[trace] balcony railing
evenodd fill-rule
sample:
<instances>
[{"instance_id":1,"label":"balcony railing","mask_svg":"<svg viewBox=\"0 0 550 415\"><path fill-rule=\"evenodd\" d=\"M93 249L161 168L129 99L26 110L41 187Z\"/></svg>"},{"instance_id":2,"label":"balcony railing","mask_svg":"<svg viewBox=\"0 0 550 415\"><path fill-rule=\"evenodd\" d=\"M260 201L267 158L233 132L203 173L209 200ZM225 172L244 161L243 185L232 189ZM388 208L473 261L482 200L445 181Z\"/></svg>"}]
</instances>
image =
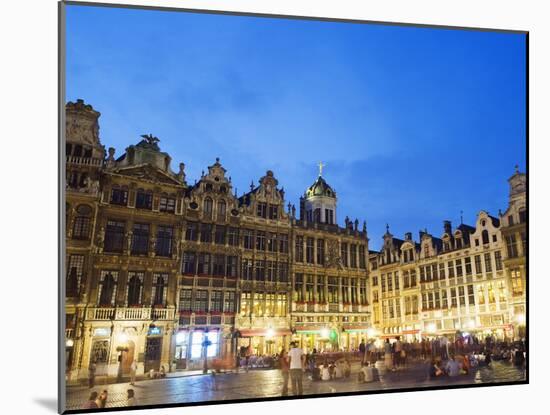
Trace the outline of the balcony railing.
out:
<instances>
[{"instance_id":1,"label":"balcony railing","mask_svg":"<svg viewBox=\"0 0 550 415\"><path fill-rule=\"evenodd\" d=\"M100 159L88 157L68 156L66 156L66 160L67 164L74 164L92 166L101 166L102 164L102 160Z\"/></svg>"},{"instance_id":2,"label":"balcony railing","mask_svg":"<svg viewBox=\"0 0 550 415\"><path fill-rule=\"evenodd\" d=\"M70 339L74 337L74 329L72 328L69 328L65 329L65 337L66 339Z\"/></svg>"},{"instance_id":3,"label":"balcony railing","mask_svg":"<svg viewBox=\"0 0 550 415\"><path fill-rule=\"evenodd\" d=\"M87 320L112 320L114 319L119 320L174 320L174 309L164 308L138 307L95 307L93 308L89 308L87 312Z\"/></svg>"}]
</instances>

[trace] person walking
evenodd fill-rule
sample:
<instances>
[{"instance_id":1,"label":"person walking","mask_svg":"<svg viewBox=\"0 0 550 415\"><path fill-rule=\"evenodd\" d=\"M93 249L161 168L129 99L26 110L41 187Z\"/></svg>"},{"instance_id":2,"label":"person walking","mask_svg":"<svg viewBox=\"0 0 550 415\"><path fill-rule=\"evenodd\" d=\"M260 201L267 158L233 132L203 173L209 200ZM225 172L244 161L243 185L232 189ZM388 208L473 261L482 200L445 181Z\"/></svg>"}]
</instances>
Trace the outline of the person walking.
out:
<instances>
[{"instance_id":1,"label":"person walking","mask_svg":"<svg viewBox=\"0 0 550 415\"><path fill-rule=\"evenodd\" d=\"M97 409L98 407L96 400L98 396L98 393L94 391L90 393L88 400L83 406L82 408L85 409Z\"/></svg>"},{"instance_id":2,"label":"person walking","mask_svg":"<svg viewBox=\"0 0 550 415\"><path fill-rule=\"evenodd\" d=\"M395 365L398 369L401 365L402 361L402 357L403 347L400 337L396 337L396 340L394 344Z\"/></svg>"},{"instance_id":3,"label":"person walking","mask_svg":"<svg viewBox=\"0 0 550 415\"><path fill-rule=\"evenodd\" d=\"M386 338L384 345L384 358L385 366L386 370L391 370L393 369L393 365L392 346L388 338Z\"/></svg>"},{"instance_id":4,"label":"person walking","mask_svg":"<svg viewBox=\"0 0 550 415\"><path fill-rule=\"evenodd\" d=\"M364 339L362 339L359 345L359 350L361 358L361 362L365 362L367 360L366 357L366 347Z\"/></svg>"},{"instance_id":5,"label":"person walking","mask_svg":"<svg viewBox=\"0 0 550 415\"><path fill-rule=\"evenodd\" d=\"M133 360L130 367L130 384L133 385L134 385L136 380L137 364L135 360Z\"/></svg>"},{"instance_id":6,"label":"person walking","mask_svg":"<svg viewBox=\"0 0 550 415\"><path fill-rule=\"evenodd\" d=\"M135 394L133 389L128 389L127 392L127 406L136 406L137 404L137 399L135 398Z\"/></svg>"},{"instance_id":7,"label":"person walking","mask_svg":"<svg viewBox=\"0 0 550 415\"><path fill-rule=\"evenodd\" d=\"M283 380L282 391L282 396L287 396L288 394L288 389L289 375L290 377L289 370L290 369L289 364L288 355L284 349L283 348L281 352L279 355L279 365L280 367Z\"/></svg>"},{"instance_id":8,"label":"person walking","mask_svg":"<svg viewBox=\"0 0 550 415\"><path fill-rule=\"evenodd\" d=\"M88 385L90 389L94 387L95 385L95 378L97 366L96 366L95 362L92 362L89 367L88 370Z\"/></svg>"},{"instance_id":9,"label":"person walking","mask_svg":"<svg viewBox=\"0 0 550 415\"><path fill-rule=\"evenodd\" d=\"M108 391L107 390L103 390L96 400L97 407L100 408L105 408L108 395Z\"/></svg>"},{"instance_id":10,"label":"person walking","mask_svg":"<svg viewBox=\"0 0 550 415\"><path fill-rule=\"evenodd\" d=\"M301 348L297 347L297 343L293 343L291 349L288 354L289 360L289 369L293 395L303 395L303 384L302 377L303 379L304 359L304 354Z\"/></svg>"}]
</instances>

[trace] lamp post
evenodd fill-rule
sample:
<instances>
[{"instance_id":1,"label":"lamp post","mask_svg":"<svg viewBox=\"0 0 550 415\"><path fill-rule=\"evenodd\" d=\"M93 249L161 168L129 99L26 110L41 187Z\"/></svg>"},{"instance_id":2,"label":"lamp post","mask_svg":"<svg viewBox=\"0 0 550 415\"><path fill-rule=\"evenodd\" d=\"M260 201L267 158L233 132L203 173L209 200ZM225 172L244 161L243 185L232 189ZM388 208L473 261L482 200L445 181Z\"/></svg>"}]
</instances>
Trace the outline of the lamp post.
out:
<instances>
[{"instance_id":1,"label":"lamp post","mask_svg":"<svg viewBox=\"0 0 550 415\"><path fill-rule=\"evenodd\" d=\"M204 335L203 341L202 343L204 360L203 365L203 374L207 374L208 370L207 355L208 346L212 344L208 337L208 330L205 330Z\"/></svg>"}]
</instances>

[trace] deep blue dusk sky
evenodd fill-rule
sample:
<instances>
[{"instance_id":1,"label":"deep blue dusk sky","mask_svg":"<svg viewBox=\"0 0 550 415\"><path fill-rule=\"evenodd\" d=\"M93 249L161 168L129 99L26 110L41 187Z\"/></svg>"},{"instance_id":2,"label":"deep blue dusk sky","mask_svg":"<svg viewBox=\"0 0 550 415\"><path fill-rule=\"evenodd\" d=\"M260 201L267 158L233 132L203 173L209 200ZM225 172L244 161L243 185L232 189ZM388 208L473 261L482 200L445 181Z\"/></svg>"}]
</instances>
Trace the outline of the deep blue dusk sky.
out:
<instances>
[{"instance_id":1,"label":"deep blue dusk sky","mask_svg":"<svg viewBox=\"0 0 550 415\"><path fill-rule=\"evenodd\" d=\"M465 223L473 224L480 209L495 215L507 207L508 179L517 163L524 172L526 160L525 101L525 35L516 34L291 20L92 7L69 5L67 11L67 101L82 98L100 112L100 137L105 147L116 147L118 157L128 145L138 143L141 134L152 133L160 138L161 149L171 154L174 171L180 161L185 163L188 183L192 184L218 156L241 195L270 168L285 189L287 200L297 205L300 194L316 179L319 160L327 164L322 175L338 194L338 220L341 225L345 216L367 220L371 249L378 249L387 221L393 234L400 238L410 230L416 239L420 228L440 237L443 220L448 219L458 226L462 209Z\"/></svg>"}]
</instances>

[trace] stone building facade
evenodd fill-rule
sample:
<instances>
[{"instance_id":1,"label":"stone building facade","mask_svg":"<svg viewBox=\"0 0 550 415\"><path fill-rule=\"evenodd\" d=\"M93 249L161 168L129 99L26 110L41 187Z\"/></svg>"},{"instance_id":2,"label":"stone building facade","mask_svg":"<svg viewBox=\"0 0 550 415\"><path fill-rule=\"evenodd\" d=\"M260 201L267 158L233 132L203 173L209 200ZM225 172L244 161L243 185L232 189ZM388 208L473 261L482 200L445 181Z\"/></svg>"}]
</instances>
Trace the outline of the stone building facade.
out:
<instances>
[{"instance_id":1,"label":"stone building facade","mask_svg":"<svg viewBox=\"0 0 550 415\"><path fill-rule=\"evenodd\" d=\"M180 162L178 173L172 171L170 155L161 151L158 138L145 134L137 144L129 146L121 156L115 158L115 149L104 150L99 138L99 113L82 101L67 104L66 169L66 335L68 375L74 378L85 377L90 363L95 362L98 375L123 376L128 374L133 361L137 362L138 374L164 367L168 370L201 368L205 360L227 359L231 361L240 347L250 347L255 354L271 354L289 345L291 339L301 341L304 347L328 350L358 346L358 333L368 328L367 290L367 268L368 242L365 225L361 231L347 217L345 229L336 225L336 194L320 175L301 200L298 219L295 206L285 204L285 194L271 170L239 197L218 158L192 186L187 184L184 164Z\"/></svg>"},{"instance_id":2,"label":"stone building facade","mask_svg":"<svg viewBox=\"0 0 550 415\"><path fill-rule=\"evenodd\" d=\"M510 179L511 196L509 209L497 219L481 211L474 227L462 224L454 230L447 221L440 239L422 231L417 243L409 232L402 241L387 231L380 252L370 252L366 224L346 217L340 227L337 220L337 193L322 177L322 164L317 178L300 199L298 208L285 202L285 193L271 170L239 196L219 158L191 186L187 181L183 162L174 173L170 155L160 150L158 137L146 135L116 158L114 148L105 149L99 140L99 113L81 100L66 105L66 206L65 319L67 375L73 379L86 377L90 363L96 363L97 375L126 376L135 360L139 374L152 370L198 369L219 359L233 362L240 348L249 346L254 354L272 354L296 340L307 351L356 350L362 338L403 336L409 340L463 330L496 331L503 335L519 335L525 323L526 245L526 214L525 175L518 172Z\"/></svg>"},{"instance_id":3,"label":"stone building facade","mask_svg":"<svg viewBox=\"0 0 550 415\"><path fill-rule=\"evenodd\" d=\"M483 338L488 335L509 339L525 337L526 271L527 238L526 233L526 175L516 172L510 179L509 208L497 218L481 210L473 227L462 223L453 230L451 221L444 221L442 234L439 238L420 230L418 242L414 241L410 232L406 234L404 240L394 238L388 230L385 235L382 249L369 255L369 289L373 326L379 338L393 338L400 336L408 341L419 340L423 337L452 336L457 332L475 334Z\"/></svg>"}]
</instances>

